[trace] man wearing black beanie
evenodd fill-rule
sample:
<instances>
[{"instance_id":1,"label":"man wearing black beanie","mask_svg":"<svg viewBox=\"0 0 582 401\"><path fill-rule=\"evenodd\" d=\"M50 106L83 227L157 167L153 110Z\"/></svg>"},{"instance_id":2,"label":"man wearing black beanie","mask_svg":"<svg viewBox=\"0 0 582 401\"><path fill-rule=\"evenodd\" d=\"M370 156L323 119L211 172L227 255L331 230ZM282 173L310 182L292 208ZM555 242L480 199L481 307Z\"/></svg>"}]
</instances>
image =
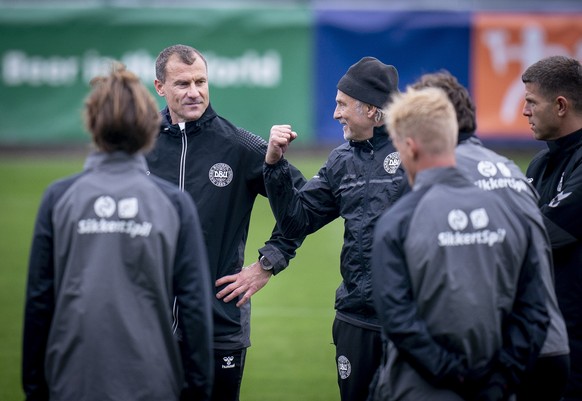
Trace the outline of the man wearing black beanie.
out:
<instances>
[{"instance_id":1,"label":"man wearing black beanie","mask_svg":"<svg viewBox=\"0 0 582 401\"><path fill-rule=\"evenodd\" d=\"M375 58L371 57L364 57L358 62L350 67L346 73L339 81L337 85L337 89L347 95L362 102L375 106L381 109L386 105L392 93L398 92L398 73L395 67L391 65L386 65Z\"/></svg>"},{"instance_id":2,"label":"man wearing black beanie","mask_svg":"<svg viewBox=\"0 0 582 401\"><path fill-rule=\"evenodd\" d=\"M387 65L372 57L365 57L350 67L338 83L334 116L342 125L346 142L332 151L320 172L297 191L293 188L288 161L282 157L290 142L298 136L289 124L272 126L264 168L265 183L270 203L279 227L287 238L301 237L314 232L339 217L343 217L345 230L340 268L343 279L336 292L336 315L333 327L339 388L342 401L363 401L367 399L369 385L380 363L382 352L381 331L371 295L370 262L374 226L380 215L397 200L408 187L399 156L391 142L383 125L383 108L389 101L392 94L398 91L398 75L395 67Z\"/></svg>"}]
</instances>

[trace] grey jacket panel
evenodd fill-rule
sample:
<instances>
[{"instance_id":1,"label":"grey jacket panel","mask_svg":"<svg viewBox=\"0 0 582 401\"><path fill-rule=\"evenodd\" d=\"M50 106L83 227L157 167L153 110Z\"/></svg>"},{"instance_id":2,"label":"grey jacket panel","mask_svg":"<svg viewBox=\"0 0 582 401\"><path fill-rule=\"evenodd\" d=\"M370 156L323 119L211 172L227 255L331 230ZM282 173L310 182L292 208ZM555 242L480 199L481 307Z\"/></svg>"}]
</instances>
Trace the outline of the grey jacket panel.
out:
<instances>
[{"instance_id":1,"label":"grey jacket panel","mask_svg":"<svg viewBox=\"0 0 582 401\"><path fill-rule=\"evenodd\" d=\"M539 247L540 258L540 271L547 299L547 306L550 317L550 324L546 341L540 355L545 356L561 355L569 353L568 338L565 323L558 305L554 285L554 275L550 241L544 223L542 214L537 204L538 200L538 194L517 165L511 160L484 147L477 138L473 137L458 144L456 151L458 168L465 174L480 188L494 193L502 197L510 207L523 213L532 226L533 233L536 237L534 244Z\"/></svg>"},{"instance_id":2,"label":"grey jacket panel","mask_svg":"<svg viewBox=\"0 0 582 401\"><path fill-rule=\"evenodd\" d=\"M391 381L394 399L413 400L406 395L421 384L401 371L408 365L413 367L429 393L437 386L462 391L468 384L459 379L496 372L509 387L517 385L532 358L537 356L545 339L548 321L538 264L539 255L532 243L531 230L521 215L509 209L500 198L477 188L455 169L432 169L418 174L412 192L404 196L378 221L372 255L373 293L383 330L398 349L399 358L392 359L390 380L402 379L396 383Z\"/></svg>"},{"instance_id":3,"label":"grey jacket panel","mask_svg":"<svg viewBox=\"0 0 582 401\"><path fill-rule=\"evenodd\" d=\"M212 353L211 284L204 244L196 210L191 199L169 184L145 174L145 159L141 156L130 156L120 153L109 155L98 153L88 157L85 172L62 184L53 185L48 189L40 209L31 255L51 247L52 259L31 258L25 322L24 361L25 391L28 381L41 380L40 375L30 378L28 371L43 371L52 400L178 400L185 382L200 399L210 398L213 374ZM174 295L179 301L184 342L181 349L173 333L171 312ZM34 337L38 322L42 322L39 339ZM41 294L47 290L53 294L47 297ZM38 302L41 297L52 302Z\"/></svg>"}]
</instances>

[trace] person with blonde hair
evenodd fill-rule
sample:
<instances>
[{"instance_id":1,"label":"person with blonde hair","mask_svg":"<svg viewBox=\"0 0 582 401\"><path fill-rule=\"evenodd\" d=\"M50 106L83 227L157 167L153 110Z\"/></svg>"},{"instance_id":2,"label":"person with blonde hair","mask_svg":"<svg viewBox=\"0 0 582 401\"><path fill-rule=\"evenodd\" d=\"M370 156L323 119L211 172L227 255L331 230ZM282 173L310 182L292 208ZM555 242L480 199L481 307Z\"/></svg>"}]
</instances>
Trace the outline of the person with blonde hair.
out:
<instances>
[{"instance_id":1,"label":"person with blonde hair","mask_svg":"<svg viewBox=\"0 0 582 401\"><path fill-rule=\"evenodd\" d=\"M517 391L516 401L542 400L547 401L559 401L565 388L569 372L569 354L568 337L564 320L559 307L554 288L554 272L550 242L542 214L538 206L539 196L519 167L510 159L487 148L477 136L476 108L467 89L460 84L456 78L447 71L424 74L411 86L416 89L435 87L444 90L455 108L458 124L458 142L455 152L457 167L480 188L500 196L513 208L524 215L531 224L532 231L537 237L533 244L540 249L540 270L546 294L547 309L550 316L550 323L544 345L530 372L526 376Z\"/></svg>"},{"instance_id":2,"label":"person with blonde hair","mask_svg":"<svg viewBox=\"0 0 582 401\"><path fill-rule=\"evenodd\" d=\"M399 153L412 189L381 217L376 226L372 251L372 272L373 296L383 332L388 341L384 351L384 362L377 374L371 396L373 400L455 401L466 400L505 400L514 392L530 360L538 354L546 335L548 318L538 265L539 253L533 245L530 227L520 215L509 209L501 198L478 188L456 168L455 151L458 127L455 109L442 89L427 88L420 90L410 89L395 98L386 111L386 120L393 142Z\"/></svg>"},{"instance_id":3,"label":"person with blonde hair","mask_svg":"<svg viewBox=\"0 0 582 401\"><path fill-rule=\"evenodd\" d=\"M152 146L160 121L155 100L137 76L117 63L109 74L92 80L92 90L85 102L85 121L96 148L87 158L83 172L57 181L47 188L38 211L30 254L24 322L22 372L23 387L27 400L75 400L80 401L127 400L208 400L213 382L211 295L212 286L205 247L197 211L191 198L163 180L146 174L145 152ZM174 299L181 309L179 320L183 335L180 344L172 332L172 306Z\"/></svg>"}]
</instances>

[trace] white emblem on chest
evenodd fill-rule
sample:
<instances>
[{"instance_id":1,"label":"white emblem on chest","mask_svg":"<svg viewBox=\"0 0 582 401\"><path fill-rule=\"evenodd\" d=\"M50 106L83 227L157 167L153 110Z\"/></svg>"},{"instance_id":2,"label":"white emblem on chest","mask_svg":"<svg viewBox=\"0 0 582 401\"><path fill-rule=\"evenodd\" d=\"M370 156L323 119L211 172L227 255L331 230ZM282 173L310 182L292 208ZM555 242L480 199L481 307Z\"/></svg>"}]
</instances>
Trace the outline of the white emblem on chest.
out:
<instances>
[{"instance_id":1,"label":"white emblem on chest","mask_svg":"<svg viewBox=\"0 0 582 401\"><path fill-rule=\"evenodd\" d=\"M209 171L209 179L215 186L220 187L224 187L228 185L232 181L233 177L233 172L230 166L224 163L217 163L212 166Z\"/></svg>"},{"instance_id":2,"label":"white emblem on chest","mask_svg":"<svg viewBox=\"0 0 582 401\"><path fill-rule=\"evenodd\" d=\"M384 161L383 166L386 172L390 174L395 174L401 162L400 160L399 153L397 152L393 152L386 156L385 160Z\"/></svg>"}]
</instances>

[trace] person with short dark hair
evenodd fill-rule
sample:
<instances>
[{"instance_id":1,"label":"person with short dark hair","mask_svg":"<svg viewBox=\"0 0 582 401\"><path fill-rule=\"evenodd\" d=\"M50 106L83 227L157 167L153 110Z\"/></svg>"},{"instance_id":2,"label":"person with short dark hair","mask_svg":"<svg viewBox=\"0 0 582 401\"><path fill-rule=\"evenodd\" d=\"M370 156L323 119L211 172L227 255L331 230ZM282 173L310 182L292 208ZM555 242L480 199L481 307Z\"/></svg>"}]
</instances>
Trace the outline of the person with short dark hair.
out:
<instances>
[{"instance_id":1,"label":"person with short dark hair","mask_svg":"<svg viewBox=\"0 0 582 401\"><path fill-rule=\"evenodd\" d=\"M372 57L364 57L350 67L337 84L335 118L343 127L343 136L346 142L332 151L321 170L298 191L293 188L288 162L283 156L290 142L297 136L290 125L274 125L271 131L265 162L264 173L270 203L280 229L288 236L303 236L314 232L339 217L344 219L344 241L341 253L340 270L343 279L336 293L335 307L336 313L332 331L333 340L336 348L337 378L342 401L366 401L370 382L379 365L382 353L382 340L378 317L372 301L370 267L370 257L374 225L381 214L396 202L407 187L398 152L394 148L388 136L383 121L383 107L398 90L398 74L396 68Z\"/></svg>"},{"instance_id":2,"label":"person with short dark hair","mask_svg":"<svg viewBox=\"0 0 582 401\"><path fill-rule=\"evenodd\" d=\"M525 102L522 114L527 118L535 139L547 142L547 148L535 155L527 168L526 175L540 195L538 203L541 210L551 242L555 276L555 288L558 301L568 332L570 352L570 375L563 396L564 401L582 400L582 195L582 65L577 59L564 56L552 56L540 60L528 67L522 75L522 80L525 85Z\"/></svg>"},{"instance_id":3,"label":"person with short dark hair","mask_svg":"<svg viewBox=\"0 0 582 401\"><path fill-rule=\"evenodd\" d=\"M501 197L478 188L456 166L455 150L457 142L458 126L455 110L444 91L438 88L411 89L395 98L386 111L386 121L394 144L399 152L412 190L405 195L379 219L375 229L371 264L373 296L383 332L389 340L371 399L375 401L420 401L505 400L514 393L529 364L538 354L545 339L549 320L539 268L540 252L533 242L537 239L529 223L519 211L508 207Z\"/></svg>"},{"instance_id":4,"label":"person with short dark hair","mask_svg":"<svg viewBox=\"0 0 582 401\"><path fill-rule=\"evenodd\" d=\"M457 167L465 174L480 188L498 195L504 199L508 205L523 214L531 224L532 232L538 238L532 243L539 248L540 262L539 266L546 293L547 308L550 315L550 324L544 345L534 365L517 390L517 401L541 400L548 401L560 401L569 373L569 352L567 330L555 295L553 266L550 243L541 212L537 204L539 196L518 166L511 160L485 147L475 133L477 128L475 107L467 89L461 85L455 77L446 71L422 75L411 87L417 89L435 87L444 90L456 111L458 126L458 143L455 151Z\"/></svg>"},{"instance_id":5,"label":"person with short dark hair","mask_svg":"<svg viewBox=\"0 0 582 401\"><path fill-rule=\"evenodd\" d=\"M22 374L26 400L68 400L99 401L111 399L152 401L209 400L213 381L211 295L212 287L204 241L197 211L192 199L164 180L147 175L144 152L151 148L160 123L154 98L133 73L116 64L109 75L93 79L91 92L85 101L85 121L96 149L88 157L83 172L55 182L46 190L37 215L30 255L24 322ZM180 308L179 324L182 329L182 342L178 342L173 333L171 305L175 302Z\"/></svg>"},{"instance_id":6,"label":"person with short dark hair","mask_svg":"<svg viewBox=\"0 0 582 401\"><path fill-rule=\"evenodd\" d=\"M156 77L154 84L158 94L166 99L166 107L161 111L162 125L154 149L146 156L150 172L169 181L191 195L199 211L208 253L211 276L218 288L213 302L214 330L215 379L212 399L216 401L235 401L239 399L247 349L250 345L250 297L267 283L271 276L282 271L287 267L302 239L287 239L275 228L270 238L258 252L257 261L243 269L244 255L253 205L258 195L266 196L262 170L267 144L262 138L234 124L217 114L210 104L208 68L205 58L198 50L186 45L173 45L161 51L156 61ZM299 187L306 181L298 170L292 167L294 186Z\"/></svg>"}]
</instances>

